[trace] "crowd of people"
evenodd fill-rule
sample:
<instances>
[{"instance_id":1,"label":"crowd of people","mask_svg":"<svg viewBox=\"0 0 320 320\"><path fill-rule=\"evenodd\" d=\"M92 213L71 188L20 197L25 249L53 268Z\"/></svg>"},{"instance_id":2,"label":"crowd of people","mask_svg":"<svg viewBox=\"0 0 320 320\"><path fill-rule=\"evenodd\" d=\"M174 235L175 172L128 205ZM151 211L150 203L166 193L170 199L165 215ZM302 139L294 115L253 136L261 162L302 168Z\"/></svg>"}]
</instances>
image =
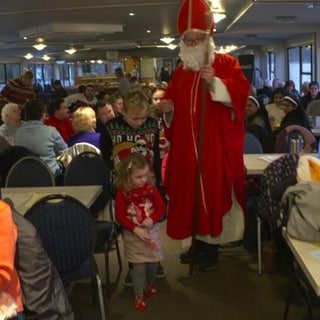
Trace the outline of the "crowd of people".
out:
<instances>
[{"instance_id":1,"label":"crowd of people","mask_svg":"<svg viewBox=\"0 0 320 320\"><path fill-rule=\"evenodd\" d=\"M137 86L125 89L123 82L123 74L119 68L116 72L119 78L119 90L121 82L121 91L107 92L101 92L93 85L89 84L80 88L78 93L69 95L58 80L54 81L55 87L51 99L47 102L40 98L37 98L32 86L33 73L29 71L24 72L19 78L14 81L16 87L12 90L12 81L0 92L3 104L1 111L2 123L0 127L1 148L0 153L15 146L23 147L46 162L54 176L56 185L62 185L63 179L64 167L58 159L61 154L78 143L84 142L92 145L101 150L103 156L113 175L112 182L115 186L121 162L130 154L141 154L144 169L151 167L150 176L143 189L151 192L148 203L144 203L144 218L140 221L141 225L138 230L146 233L135 232L142 241L147 241L149 230L142 230L151 228L166 213L162 195L159 191L161 184L161 166L160 149L163 154L168 142L160 148L160 137L164 139L164 129L160 130L161 124L161 113L159 105L165 90L160 86ZM136 308L142 310L146 308L145 302L141 297L143 293L143 276L140 262L128 258L129 270L124 280L124 285L134 287ZM166 273L160 262L162 254L156 250L154 266L144 271L149 275L148 294L152 296L156 295L154 277L165 277ZM133 175L142 168L133 166L132 171ZM153 255L154 250L147 244L146 249ZM160 246L159 230L157 226L157 241ZM133 176L133 190L138 189ZM156 217L151 215L155 207L157 211ZM128 218L125 210L123 218ZM143 254L140 259L145 263ZM125 190L124 186L119 184L120 188ZM137 202L137 208L143 204ZM154 178L156 182L152 188ZM21 90L16 86L21 86ZM136 163L134 157L132 161ZM154 198L156 194L156 203Z\"/></svg>"},{"instance_id":2,"label":"crowd of people","mask_svg":"<svg viewBox=\"0 0 320 320\"><path fill-rule=\"evenodd\" d=\"M293 124L310 129L307 114L314 116L319 108L315 103L320 100L319 85L317 81L310 81L308 91L302 95L297 92L292 81L287 81L284 88L272 88L268 82L260 90L254 90L245 77L237 60L232 56L215 52L213 37L214 22L207 3L199 0L192 0L196 5L192 8L186 0L182 2L178 17L177 26L180 39L180 61L172 76L168 77L168 66L164 67L161 80L169 83L153 87L143 86L132 89L121 68L115 70L119 83L119 92L97 92L95 86L88 84L78 93L69 96L59 80L54 81L55 87L51 100L46 106L32 91L32 72L26 71L17 79L10 81L0 94L2 104L0 134L7 143L0 143L7 148L13 145L26 147L45 161L59 182L64 170L56 159L63 151L77 143L84 142L89 143L100 149L103 158L110 169L112 184L115 188L116 218L123 229L124 244L129 271L124 280L125 286L133 286L135 309L146 310L147 306L144 297L144 289L147 288L147 296L152 297L157 295L155 278L166 277L166 272L160 261L163 257L158 222L164 219L167 210L167 235L174 240L190 240L187 249L180 254L181 263L196 263L202 272L213 271L218 265L220 243L241 240L244 227L245 193L242 137L246 131L255 135L262 144L264 151L272 152L274 142L280 131ZM21 311L19 299L15 297L18 302L17 312ZM13 232L12 244L16 240Z\"/></svg>"},{"instance_id":3,"label":"crowd of people","mask_svg":"<svg viewBox=\"0 0 320 320\"><path fill-rule=\"evenodd\" d=\"M287 80L283 86L274 88L269 85L264 87L264 90L256 90L253 86L249 95L245 115L245 131L253 134L257 137L261 144L264 152L269 153L275 152L275 145L281 131L285 130L288 126L295 125L303 127L310 131L316 124L315 118L320 116L320 98L319 85L318 81L312 81L307 84L308 91L299 93L295 88L295 83L291 80Z\"/></svg>"}]
</instances>

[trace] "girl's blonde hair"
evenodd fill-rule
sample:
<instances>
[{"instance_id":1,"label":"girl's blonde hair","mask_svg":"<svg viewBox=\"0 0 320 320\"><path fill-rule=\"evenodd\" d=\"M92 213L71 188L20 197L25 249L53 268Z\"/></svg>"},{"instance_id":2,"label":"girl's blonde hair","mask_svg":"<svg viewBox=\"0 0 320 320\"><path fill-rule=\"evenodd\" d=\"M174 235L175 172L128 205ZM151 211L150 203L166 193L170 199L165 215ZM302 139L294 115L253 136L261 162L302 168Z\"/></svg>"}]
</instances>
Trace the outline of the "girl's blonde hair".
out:
<instances>
[{"instance_id":1,"label":"girl's blonde hair","mask_svg":"<svg viewBox=\"0 0 320 320\"><path fill-rule=\"evenodd\" d=\"M83 106L85 107L81 107L77 108L73 114L72 119L72 125L75 131L78 132L88 131L93 132L95 131L93 125L93 123L96 118L96 116L95 112L93 108L88 106Z\"/></svg>"},{"instance_id":2,"label":"girl's blonde hair","mask_svg":"<svg viewBox=\"0 0 320 320\"><path fill-rule=\"evenodd\" d=\"M116 184L117 187L125 192L129 192L132 188L131 177L130 177L133 172L138 169L142 169L149 165L148 161L146 160L144 156L139 153L132 153L126 157L122 160L119 166L119 169L117 173ZM148 179L147 184L152 184L153 182L152 175L150 171Z\"/></svg>"},{"instance_id":3,"label":"girl's blonde hair","mask_svg":"<svg viewBox=\"0 0 320 320\"><path fill-rule=\"evenodd\" d=\"M18 104L14 103L8 103L4 105L1 111L1 116L3 123L7 123L7 115L14 111L18 110L20 111Z\"/></svg>"}]
</instances>

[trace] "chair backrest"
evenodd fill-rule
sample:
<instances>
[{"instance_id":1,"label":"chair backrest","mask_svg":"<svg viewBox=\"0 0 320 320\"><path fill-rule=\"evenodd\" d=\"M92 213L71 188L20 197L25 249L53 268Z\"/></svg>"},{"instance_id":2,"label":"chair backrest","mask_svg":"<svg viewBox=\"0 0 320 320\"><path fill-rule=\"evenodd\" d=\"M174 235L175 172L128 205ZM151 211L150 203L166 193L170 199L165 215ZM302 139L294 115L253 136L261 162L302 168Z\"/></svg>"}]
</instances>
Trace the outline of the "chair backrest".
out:
<instances>
[{"instance_id":1,"label":"chair backrest","mask_svg":"<svg viewBox=\"0 0 320 320\"><path fill-rule=\"evenodd\" d=\"M288 126L279 133L276 139L274 152L277 153L289 153L290 151L290 145L291 141L290 141L293 136L301 135L304 141L304 152L307 153L315 152L317 149L317 141L313 134L307 129L302 126L298 125L291 125L289 126Z\"/></svg>"},{"instance_id":2,"label":"chair backrest","mask_svg":"<svg viewBox=\"0 0 320 320\"><path fill-rule=\"evenodd\" d=\"M101 152L98 148L93 145L92 144L83 142L84 143L77 143L71 147L68 148L63 151L57 158L57 159L65 168L69 165L73 158L80 154L80 153L87 152L91 152L99 154L101 154Z\"/></svg>"},{"instance_id":3,"label":"chair backrest","mask_svg":"<svg viewBox=\"0 0 320 320\"><path fill-rule=\"evenodd\" d=\"M3 151L0 155L0 166L1 182L1 186L5 185L6 178L10 169L13 165L16 162L23 157L28 156L37 156L37 154L36 154L30 150L22 146L11 146Z\"/></svg>"},{"instance_id":4,"label":"chair backrest","mask_svg":"<svg viewBox=\"0 0 320 320\"><path fill-rule=\"evenodd\" d=\"M63 280L64 280L63 274L71 273L87 260L92 257L95 244L95 239L96 235L95 226L92 216L88 209L78 200L70 196L64 195L54 194L45 197L36 202L25 214L25 218L31 222L37 230L43 243L44 248L57 270ZM82 277L85 278L91 276L87 274ZM78 280L82 278L80 277L73 280Z\"/></svg>"},{"instance_id":5,"label":"chair backrest","mask_svg":"<svg viewBox=\"0 0 320 320\"><path fill-rule=\"evenodd\" d=\"M260 181L261 182L260 187L259 205L260 211L262 215L269 223L272 228L276 228L277 221L280 215L280 202L273 199L271 194L271 190L273 186L278 185L282 182L287 178L294 176L296 176L299 157L297 154L289 154L284 155L270 163L264 171Z\"/></svg>"},{"instance_id":6,"label":"chair backrest","mask_svg":"<svg viewBox=\"0 0 320 320\"><path fill-rule=\"evenodd\" d=\"M54 177L52 172L46 163L37 156L26 156L18 160L10 169L6 178L5 187L21 187L44 186L54 186L55 182Z\"/></svg>"},{"instance_id":7,"label":"chair backrest","mask_svg":"<svg viewBox=\"0 0 320 320\"><path fill-rule=\"evenodd\" d=\"M263 149L261 144L259 140L252 134L248 132L244 134L244 138L243 153L246 154L258 154L263 153Z\"/></svg>"},{"instance_id":8,"label":"chair backrest","mask_svg":"<svg viewBox=\"0 0 320 320\"><path fill-rule=\"evenodd\" d=\"M102 156L96 153L88 151L90 152L83 152L76 156L72 160L65 170L64 179L64 185L68 186L87 185L102 185L103 189L102 192L90 208L90 211L95 214L104 208L107 204L109 200L110 196L109 170Z\"/></svg>"}]
</instances>

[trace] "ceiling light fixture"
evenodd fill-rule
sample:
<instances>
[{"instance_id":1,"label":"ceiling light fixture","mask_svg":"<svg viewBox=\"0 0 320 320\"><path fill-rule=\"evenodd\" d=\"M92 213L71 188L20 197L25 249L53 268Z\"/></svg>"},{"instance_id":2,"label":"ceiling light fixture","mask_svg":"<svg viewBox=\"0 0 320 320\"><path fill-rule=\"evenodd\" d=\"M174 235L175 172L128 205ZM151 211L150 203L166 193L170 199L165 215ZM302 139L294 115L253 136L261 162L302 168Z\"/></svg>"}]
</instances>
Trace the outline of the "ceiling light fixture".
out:
<instances>
[{"instance_id":1,"label":"ceiling light fixture","mask_svg":"<svg viewBox=\"0 0 320 320\"><path fill-rule=\"evenodd\" d=\"M177 45L173 44L169 44L167 47L168 49L173 50L177 48Z\"/></svg>"},{"instance_id":2,"label":"ceiling light fixture","mask_svg":"<svg viewBox=\"0 0 320 320\"><path fill-rule=\"evenodd\" d=\"M225 13L221 13L215 12L217 13L213 13L213 16L215 24L219 23L221 21L226 18L226 14Z\"/></svg>"},{"instance_id":3,"label":"ceiling light fixture","mask_svg":"<svg viewBox=\"0 0 320 320\"><path fill-rule=\"evenodd\" d=\"M78 51L74 48L72 46L71 48L64 50L64 51L70 55L72 55L76 52Z\"/></svg>"},{"instance_id":4,"label":"ceiling light fixture","mask_svg":"<svg viewBox=\"0 0 320 320\"><path fill-rule=\"evenodd\" d=\"M48 46L42 43L36 43L38 44L34 44L33 47L39 51L40 51L47 47Z\"/></svg>"},{"instance_id":5,"label":"ceiling light fixture","mask_svg":"<svg viewBox=\"0 0 320 320\"><path fill-rule=\"evenodd\" d=\"M160 38L161 41L167 44L169 44L175 40L174 38L170 37L164 37Z\"/></svg>"},{"instance_id":6,"label":"ceiling light fixture","mask_svg":"<svg viewBox=\"0 0 320 320\"><path fill-rule=\"evenodd\" d=\"M47 55L46 54L42 56L42 59L46 61L49 61L51 58Z\"/></svg>"},{"instance_id":7,"label":"ceiling light fixture","mask_svg":"<svg viewBox=\"0 0 320 320\"><path fill-rule=\"evenodd\" d=\"M34 57L33 56L31 53L30 53L28 53L25 55L24 56L25 59L29 60Z\"/></svg>"}]
</instances>

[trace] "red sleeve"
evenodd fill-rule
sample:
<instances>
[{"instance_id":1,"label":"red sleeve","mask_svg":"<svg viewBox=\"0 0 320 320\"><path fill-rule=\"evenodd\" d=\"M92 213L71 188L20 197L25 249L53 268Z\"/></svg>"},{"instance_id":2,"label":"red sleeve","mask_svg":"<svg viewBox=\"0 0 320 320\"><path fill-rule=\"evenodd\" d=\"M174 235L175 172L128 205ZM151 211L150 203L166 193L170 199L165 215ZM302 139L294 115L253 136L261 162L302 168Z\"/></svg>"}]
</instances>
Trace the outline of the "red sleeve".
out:
<instances>
[{"instance_id":1,"label":"red sleeve","mask_svg":"<svg viewBox=\"0 0 320 320\"><path fill-rule=\"evenodd\" d=\"M150 217L153 221L155 223L159 221L163 216L165 212L165 206L161 196L158 190L154 187L153 188L154 196L153 203L155 210L151 215Z\"/></svg>"},{"instance_id":2,"label":"red sleeve","mask_svg":"<svg viewBox=\"0 0 320 320\"><path fill-rule=\"evenodd\" d=\"M127 210L127 206L125 197L122 191L123 190L118 190L116 195L115 202L115 217L118 223L124 228L128 230L133 232L134 228L136 227L136 225L131 219L127 218L126 214Z\"/></svg>"}]
</instances>

